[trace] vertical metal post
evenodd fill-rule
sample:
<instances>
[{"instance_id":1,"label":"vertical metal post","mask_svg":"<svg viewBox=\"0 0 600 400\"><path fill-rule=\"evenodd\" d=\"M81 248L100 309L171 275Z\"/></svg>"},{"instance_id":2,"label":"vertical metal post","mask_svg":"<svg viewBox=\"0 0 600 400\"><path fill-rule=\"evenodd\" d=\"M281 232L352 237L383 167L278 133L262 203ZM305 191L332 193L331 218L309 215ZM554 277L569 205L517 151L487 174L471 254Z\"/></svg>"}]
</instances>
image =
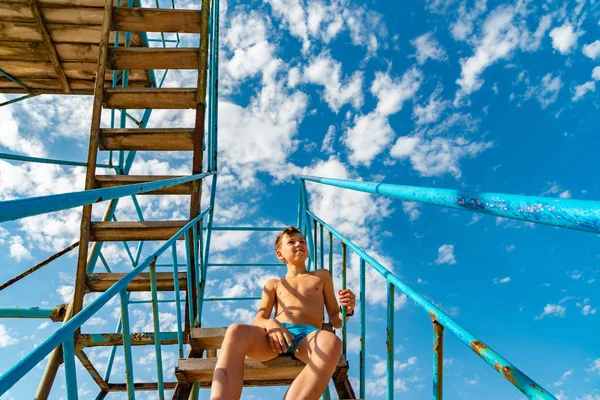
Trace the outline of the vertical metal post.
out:
<instances>
[{"instance_id":1,"label":"vertical metal post","mask_svg":"<svg viewBox=\"0 0 600 400\"><path fill-rule=\"evenodd\" d=\"M312 218L306 213L305 231L304 235L307 241L307 248L309 252L309 256L308 261L307 270L310 271L313 264L316 261L314 251L315 246L313 242L312 226L311 222Z\"/></svg>"},{"instance_id":2,"label":"vertical metal post","mask_svg":"<svg viewBox=\"0 0 600 400\"><path fill-rule=\"evenodd\" d=\"M105 374L104 379L108 384L112 369L117 349L117 345L113 346L112 346L110 355L107 364L107 368ZM122 329L122 320L123 319L119 318L115 332L117 333L121 331Z\"/></svg>"},{"instance_id":3,"label":"vertical metal post","mask_svg":"<svg viewBox=\"0 0 600 400\"><path fill-rule=\"evenodd\" d=\"M203 232L203 218L201 218L198 224L198 238L199 242L198 247L198 265L196 271L196 283L198 296L197 297L197 326L201 326L201 321L203 302L202 289L202 277L204 274L204 269L206 268L203 262L204 261L203 252L204 247Z\"/></svg>"},{"instance_id":4,"label":"vertical metal post","mask_svg":"<svg viewBox=\"0 0 600 400\"><path fill-rule=\"evenodd\" d=\"M347 325L346 321L347 317L347 309L344 305L341 310L342 314L342 332L343 350L343 354L346 355L347 349ZM347 255L347 250L345 242L341 242L342 250L342 290L346 289Z\"/></svg>"},{"instance_id":5,"label":"vertical metal post","mask_svg":"<svg viewBox=\"0 0 600 400\"><path fill-rule=\"evenodd\" d=\"M134 382L133 373L130 328L130 324L128 312L128 304L127 287L120 291L121 307L122 333L125 365L126 379L126 383L128 398L130 400L135 400Z\"/></svg>"},{"instance_id":6,"label":"vertical metal post","mask_svg":"<svg viewBox=\"0 0 600 400\"><path fill-rule=\"evenodd\" d=\"M181 308L180 297L179 276L177 255L175 242L172 246L173 273L174 275L174 288L176 303L177 328L178 346L179 354L179 358L183 358L183 346L182 323Z\"/></svg>"},{"instance_id":7,"label":"vertical metal post","mask_svg":"<svg viewBox=\"0 0 600 400\"><path fill-rule=\"evenodd\" d=\"M333 276L333 237L332 233L328 231L329 235L329 271Z\"/></svg>"},{"instance_id":8,"label":"vertical metal post","mask_svg":"<svg viewBox=\"0 0 600 400\"><path fill-rule=\"evenodd\" d=\"M323 225L319 224L320 244L320 264L322 269L325 268L324 261L324 238Z\"/></svg>"},{"instance_id":9,"label":"vertical metal post","mask_svg":"<svg viewBox=\"0 0 600 400\"><path fill-rule=\"evenodd\" d=\"M195 307L196 305L195 316L193 326L198 328L200 325L200 308L201 302L199 294L200 294L200 278L199 261L202 257L199 251L200 245L199 247L199 242L198 223L193 225L193 235L194 257L193 264L195 281L194 280L195 289L195 293L197 294ZM200 232L202 232L202 228L200 226Z\"/></svg>"},{"instance_id":10,"label":"vertical metal post","mask_svg":"<svg viewBox=\"0 0 600 400\"><path fill-rule=\"evenodd\" d=\"M150 264L149 268L151 289L153 320L154 336L155 352L157 367L158 393L160 400L164 400L164 385L162 365L162 355L160 333L160 325L157 292L156 269L156 259ZM179 302L175 305L179 308ZM177 276L174 280L177 281Z\"/></svg>"},{"instance_id":11,"label":"vertical metal post","mask_svg":"<svg viewBox=\"0 0 600 400\"><path fill-rule=\"evenodd\" d=\"M360 261L360 347L360 372L359 370L360 378L360 398L365 400L365 391L366 383L365 368L366 346L365 338L366 334L366 287L365 260L361 258Z\"/></svg>"},{"instance_id":12,"label":"vertical metal post","mask_svg":"<svg viewBox=\"0 0 600 400\"><path fill-rule=\"evenodd\" d=\"M78 400L78 391L76 375L75 359L74 348L74 338L72 335L68 335L63 342L63 355L65 367L66 386L67 396L67 400Z\"/></svg>"},{"instance_id":13,"label":"vertical metal post","mask_svg":"<svg viewBox=\"0 0 600 400\"><path fill-rule=\"evenodd\" d=\"M433 400L442 400L443 396L443 339L444 327L435 320L433 322L434 333L433 348L434 346L433 357Z\"/></svg>"},{"instance_id":14,"label":"vertical metal post","mask_svg":"<svg viewBox=\"0 0 600 400\"><path fill-rule=\"evenodd\" d=\"M313 227L314 231L313 236L314 234L313 241L313 258L314 262L313 269L316 270L318 269L318 265L317 258L318 254L317 249L318 242L317 233L317 221L313 219Z\"/></svg>"},{"instance_id":15,"label":"vertical metal post","mask_svg":"<svg viewBox=\"0 0 600 400\"><path fill-rule=\"evenodd\" d=\"M187 287L186 298L188 306L188 313L190 325L193 325L194 317L194 312L192 290L193 284L192 280L193 274L191 273L193 261L191 255L190 245L189 230L184 233L186 252L186 259L187 263L186 267L186 277Z\"/></svg>"},{"instance_id":16,"label":"vertical metal post","mask_svg":"<svg viewBox=\"0 0 600 400\"><path fill-rule=\"evenodd\" d=\"M388 280L387 285L387 327L386 329L387 339L386 343L387 347L387 400L394 400L394 291L395 287Z\"/></svg>"}]
</instances>

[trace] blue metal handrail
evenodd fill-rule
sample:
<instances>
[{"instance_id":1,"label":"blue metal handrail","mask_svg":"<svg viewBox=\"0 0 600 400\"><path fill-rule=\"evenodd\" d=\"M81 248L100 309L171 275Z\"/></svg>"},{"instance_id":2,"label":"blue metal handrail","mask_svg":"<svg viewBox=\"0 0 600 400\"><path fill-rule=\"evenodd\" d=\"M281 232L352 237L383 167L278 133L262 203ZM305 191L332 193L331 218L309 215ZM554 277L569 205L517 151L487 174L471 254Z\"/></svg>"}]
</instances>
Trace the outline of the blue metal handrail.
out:
<instances>
[{"instance_id":1,"label":"blue metal handrail","mask_svg":"<svg viewBox=\"0 0 600 400\"><path fill-rule=\"evenodd\" d=\"M195 218L190 221L184 226L168 240L136 267L126 274L96 299L78 313L27 355L18 362L0 377L0 395L4 394L8 390L28 372L58 346L73 338L74 333L78 329L116 295L126 290L127 286L132 280L153 263L155 263L158 258L162 253L173 245L178 238L188 231L202 218L210 211L209 207ZM129 339L129 335L124 333L123 338L124 342Z\"/></svg>"},{"instance_id":2,"label":"blue metal handrail","mask_svg":"<svg viewBox=\"0 0 600 400\"><path fill-rule=\"evenodd\" d=\"M531 379L516 367L415 291L363 250L309 210L305 181L309 181L412 201L467 210L510 218L587 231L598 232L600 225L600 202L485 193L465 192L442 189L426 188L302 176L300 183L299 223L314 251L311 257L315 270L318 266L317 255L317 225L320 230L321 268L325 268L322 229L329 231L329 270L332 270L332 235L340 240L342 245L342 285L345 289L346 248L350 248L360 259L360 335L361 339L360 362L360 398L365 398L365 333L366 305L365 264L368 264L387 280L387 359L388 363L387 380L387 399L393 399L394 357L393 350L394 328L394 288L398 289L428 313L432 320L434 331L434 347L433 398L442 400L443 333L445 327L530 399L555 399L555 397ZM344 338L346 328L344 324L342 328ZM314 240L312 233L315 229Z\"/></svg>"},{"instance_id":3,"label":"blue metal handrail","mask_svg":"<svg viewBox=\"0 0 600 400\"><path fill-rule=\"evenodd\" d=\"M332 186L343 188L405 200L469 211L496 216L584 231L600 233L600 201L594 201L494 193L490 193L398 185L307 176L300 176L302 182L310 181Z\"/></svg>"},{"instance_id":4,"label":"blue metal handrail","mask_svg":"<svg viewBox=\"0 0 600 400\"><path fill-rule=\"evenodd\" d=\"M69 193L43 196L14 200L0 202L0 222L4 222L47 213L100 202L137 194L145 193L181 184L198 180L214 174L214 172L206 172L208 173L197 174L184 177L167 179L138 184L133 184L99 189L95 189Z\"/></svg>"}]
</instances>

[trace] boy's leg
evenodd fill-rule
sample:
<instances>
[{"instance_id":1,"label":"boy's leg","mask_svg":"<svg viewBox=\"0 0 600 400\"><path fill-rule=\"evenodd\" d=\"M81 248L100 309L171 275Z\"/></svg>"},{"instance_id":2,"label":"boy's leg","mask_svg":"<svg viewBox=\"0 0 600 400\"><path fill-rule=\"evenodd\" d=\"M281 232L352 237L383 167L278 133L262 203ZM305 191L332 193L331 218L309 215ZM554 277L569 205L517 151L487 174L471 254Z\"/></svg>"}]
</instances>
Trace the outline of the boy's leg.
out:
<instances>
[{"instance_id":1,"label":"boy's leg","mask_svg":"<svg viewBox=\"0 0 600 400\"><path fill-rule=\"evenodd\" d=\"M284 399L295 400L295 399L318 400L325 390L331 377L334 372L340 357L342 350L342 342L336 335L328 331L318 330L310 334L300 342L297 348L296 357L307 364L303 370L292 383L285 394Z\"/></svg>"},{"instance_id":2,"label":"boy's leg","mask_svg":"<svg viewBox=\"0 0 600 400\"><path fill-rule=\"evenodd\" d=\"M242 392L243 380L244 360L246 355L258 361L264 361L272 359L280 355L270 347L268 336L263 328L251 325L239 324L236 323L231 325L227 330L215 368L211 389L211 400L224 400L239 399Z\"/></svg>"}]
</instances>

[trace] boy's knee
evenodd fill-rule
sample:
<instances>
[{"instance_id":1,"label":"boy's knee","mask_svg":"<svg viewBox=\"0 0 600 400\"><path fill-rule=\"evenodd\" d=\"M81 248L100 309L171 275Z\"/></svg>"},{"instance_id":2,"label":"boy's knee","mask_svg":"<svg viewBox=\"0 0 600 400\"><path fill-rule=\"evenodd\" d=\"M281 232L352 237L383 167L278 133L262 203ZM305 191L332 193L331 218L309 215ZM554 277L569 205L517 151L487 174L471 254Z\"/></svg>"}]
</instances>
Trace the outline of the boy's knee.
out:
<instances>
[{"instance_id":1,"label":"boy's knee","mask_svg":"<svg viewBox=\"0 0 600 400\"><path fill-rule=\"evenodd\" d=\"M226 332L226 336L233 337L238 337L242 335L246 335L248 332L248 325L239 323L236 323L232 324L228 327Z\"/></svg>"},{"instance_id":2,"label":"boy's knee","mask_svg":"<svg viewBox=\"0 0 600 400\"><path fill-rule=\"evenodd\" d=\"M343 347L341 339L336 335L332 333L328 332L323 338L323 343L322 343L325 348L327 353L331 355L340 355Z\"/></svg>"}]
</instances>

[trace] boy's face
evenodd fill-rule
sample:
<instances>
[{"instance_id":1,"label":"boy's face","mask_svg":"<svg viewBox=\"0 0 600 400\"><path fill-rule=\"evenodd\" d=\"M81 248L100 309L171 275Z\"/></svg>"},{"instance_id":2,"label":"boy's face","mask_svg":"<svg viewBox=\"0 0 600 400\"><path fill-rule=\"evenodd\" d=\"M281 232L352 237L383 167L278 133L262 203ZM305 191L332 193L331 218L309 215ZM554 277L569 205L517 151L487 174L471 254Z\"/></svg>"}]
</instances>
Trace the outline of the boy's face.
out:
<instances>
[{"instance_id":1,"label":"boy's face","mask_svg":"<svg viewBox=\"0 0 600 400\"><path fill-rule=\"evenodd\" d=\"M281 241L280 246L276 253L279 259L286 263L291 263L297 265L301 263L303 264L308 257L308 250L306 241L303 235L299 233L296 233L292 235L284 234Z\"/></svg>"}]
</instances>

